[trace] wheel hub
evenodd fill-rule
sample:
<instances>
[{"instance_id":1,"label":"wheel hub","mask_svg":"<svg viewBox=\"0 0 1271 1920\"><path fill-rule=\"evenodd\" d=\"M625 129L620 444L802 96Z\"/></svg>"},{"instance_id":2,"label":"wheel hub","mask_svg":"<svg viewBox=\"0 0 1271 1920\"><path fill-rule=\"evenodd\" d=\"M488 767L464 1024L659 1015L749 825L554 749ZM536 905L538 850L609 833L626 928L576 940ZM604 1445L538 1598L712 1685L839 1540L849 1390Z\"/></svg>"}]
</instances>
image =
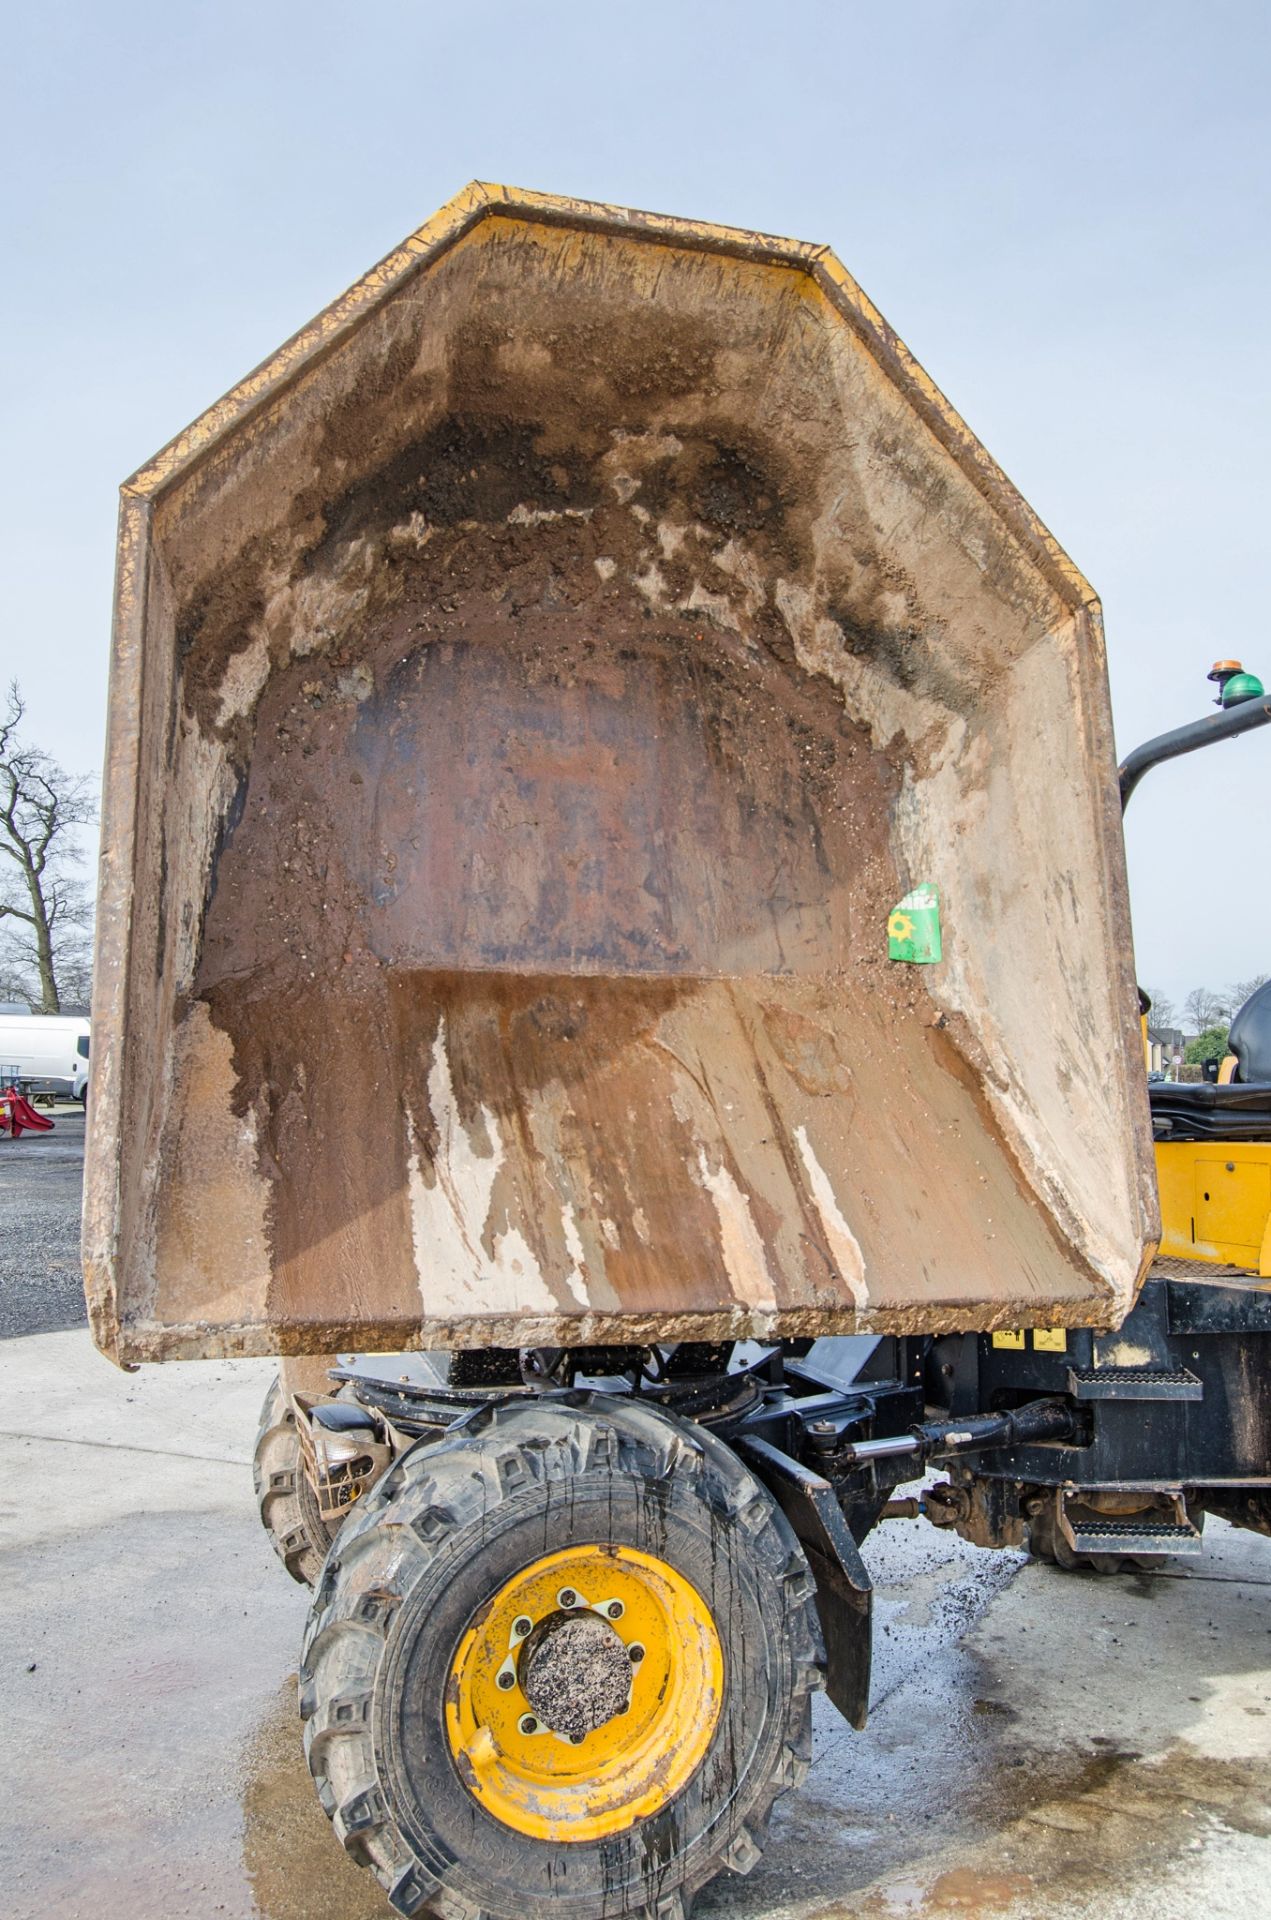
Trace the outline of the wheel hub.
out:
<instances>
[{"instance_id":1,"label":"wheel hub","mask_svg":"<svg viewBox=\"0 0 1271 1920\"><path fill-rule=\"evenodd\" d=\"M568 1549L531 1562L476 1611L453 1656L445 1707L448 1742L459 1779L486 1810L515 1831L556 1842L585 1842L624 1831L675 1798L699 1766L715 1733L723 1700L723 1650L709 1608L699 1592L671 1564L639 1550L605 1543Z\"/></svg>"},{"instance_id":2,"label":"wheel hub","mask_svg":"<svg viewBox=\"0 0 1271 1920\"><path fill-rule=\"evenodd\" d=\"M520 1687L533 1715L554 1734L575 1740L598 1729L628 1710L632 1684L632 1664L627 1646L610 1622L591 1610L568 1613L557 1610L534 1629L517 1662Z\"/></svg>"}]
</instances>

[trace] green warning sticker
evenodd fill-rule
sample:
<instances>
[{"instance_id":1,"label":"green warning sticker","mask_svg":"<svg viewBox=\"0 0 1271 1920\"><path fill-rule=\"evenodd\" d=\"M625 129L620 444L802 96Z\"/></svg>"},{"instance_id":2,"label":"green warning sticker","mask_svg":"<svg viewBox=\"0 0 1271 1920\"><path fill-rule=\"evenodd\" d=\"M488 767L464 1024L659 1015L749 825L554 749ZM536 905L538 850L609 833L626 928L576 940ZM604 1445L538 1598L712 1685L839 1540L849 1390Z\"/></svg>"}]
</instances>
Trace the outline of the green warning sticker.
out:
<instances>
[{"instance_id":1,"label":"green warning sticker","mask_svg":"<svg viewBox=\"0 0 1271 1920\"><path fill-rule=\"evenodd\" d=\"M888 957L893 960L919 964L938 962L942 957L942 946L938 887L931 883L921 883L910 891L893 909L888 920Z\"/></svg>"}]
</instances>

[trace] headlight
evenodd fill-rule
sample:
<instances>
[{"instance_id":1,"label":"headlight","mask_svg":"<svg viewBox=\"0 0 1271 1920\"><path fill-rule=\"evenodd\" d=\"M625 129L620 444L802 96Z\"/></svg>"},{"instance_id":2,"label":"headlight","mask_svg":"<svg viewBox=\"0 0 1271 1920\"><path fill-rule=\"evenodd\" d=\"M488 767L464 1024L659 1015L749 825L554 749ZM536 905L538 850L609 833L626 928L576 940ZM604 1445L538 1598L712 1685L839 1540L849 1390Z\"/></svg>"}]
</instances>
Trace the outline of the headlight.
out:
<instances>
[{"instance_id":1,"label":"headlight","mask_svg":"<svg viewBox=\"0 0 1271 1920\"><path fill-rule=\"evenodd\" d=\"M370 1429L343 1433L332 1433L315 1426L313 1434L316 1453L329 1467L348 1463L367 1456L368 1446L374 1442L374 1432Z\"/></svg>"}]
</instances>

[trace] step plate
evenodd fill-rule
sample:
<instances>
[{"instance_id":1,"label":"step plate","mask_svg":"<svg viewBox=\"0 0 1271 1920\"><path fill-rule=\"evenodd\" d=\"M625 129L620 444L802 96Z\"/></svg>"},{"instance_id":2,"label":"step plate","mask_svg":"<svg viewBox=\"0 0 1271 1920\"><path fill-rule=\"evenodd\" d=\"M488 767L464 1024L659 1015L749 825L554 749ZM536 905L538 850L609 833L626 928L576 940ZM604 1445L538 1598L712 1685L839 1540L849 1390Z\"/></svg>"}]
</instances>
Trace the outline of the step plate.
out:
<instances>
[{"instance_id":1,"label":"step plate","mask_svg":"<svg viewBox=\"0 0 1271 1920\"><path fill-rule=\"evenodd\" d=\"M1203 1546L1202 1535L1190 1524L1135 1524L1111 1520L1103 1522L1085 1521L1065 1528L1075 1552L1083 1554L1194 1556L1201 1553Z\"/></svg>"},{"instance_id":2,"label":"step plate","mask_svg":"<svg viewBox=\"0 0 1271 1920\"><path fill-rule=\"evenodd\" d=\"M1069 1367L1068 1372L1068 1390L1078 1401L1200 1401L1203 1397L1202 1381L1188 1369L1164 1369L1123 1366L1105 1366L1094 1368Z\"/></svg>"}]
</instances>

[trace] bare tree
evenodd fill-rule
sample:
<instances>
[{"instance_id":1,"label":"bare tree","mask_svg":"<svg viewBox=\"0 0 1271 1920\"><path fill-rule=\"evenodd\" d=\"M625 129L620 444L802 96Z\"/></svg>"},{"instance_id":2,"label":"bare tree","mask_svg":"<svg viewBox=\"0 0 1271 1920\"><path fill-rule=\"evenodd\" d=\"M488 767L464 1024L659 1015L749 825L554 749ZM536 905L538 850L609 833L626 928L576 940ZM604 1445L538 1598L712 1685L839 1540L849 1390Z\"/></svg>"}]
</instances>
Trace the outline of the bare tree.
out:
<instances>
[{"instance_id":1,"label":"bare tree","mask_svg":"<svg viewBox=\"0 0 1271 1920\"><path fill-rule=\"evenodd\" d=\"M16 682L10 684L6 709L0 717L0 933L5 937L0 972L10 987L29 982L25 997L37 1000L43 1013L57 1013L69 988L82 990L86 978L91 906L84 883L74 873L84 857L76 831L97 817L92 781L86 776L69 776L49 754L22 741L19 732L26 709Z\"/></svg>"},{"instance_id":2,"label":"bare tree","mask_svg":"<svg viewBox=\"0 0 1271 1920\"><path fill-rule=\"evenodd\" d=\"M1269 976L1265 973L1259 973L1245 980L1234 982L1228 990L1230 1005L1233 1016L1256 991L1266 983Z\"/></svg>"},{"instance_id":3,"label":"bare tree","mask_svg":"<svg viewBox=\"0 0 1271 1920\"><path fill-rule=\"evenodd\" d=\"M1227 1017L1228 1007L1226 999L1207 988L1199 987L1188 993L1183 1003L1183 1010L1192 1033L1197 1034L1206 1031Z\"/></svg>"},{"instance_id":4,"label":"bare tree","mask_svg":"<svg viewBox=\"0 0 1271 1920\"><path fill-rule=\"evenodd\" d=\"M1176 1020L1176 1011L1175 1004L1163 990L1144 988L1151 1005L1148 1017L1150 1027L1155 1030L1174 1028Z\"/></svg>"}]
</instances>

